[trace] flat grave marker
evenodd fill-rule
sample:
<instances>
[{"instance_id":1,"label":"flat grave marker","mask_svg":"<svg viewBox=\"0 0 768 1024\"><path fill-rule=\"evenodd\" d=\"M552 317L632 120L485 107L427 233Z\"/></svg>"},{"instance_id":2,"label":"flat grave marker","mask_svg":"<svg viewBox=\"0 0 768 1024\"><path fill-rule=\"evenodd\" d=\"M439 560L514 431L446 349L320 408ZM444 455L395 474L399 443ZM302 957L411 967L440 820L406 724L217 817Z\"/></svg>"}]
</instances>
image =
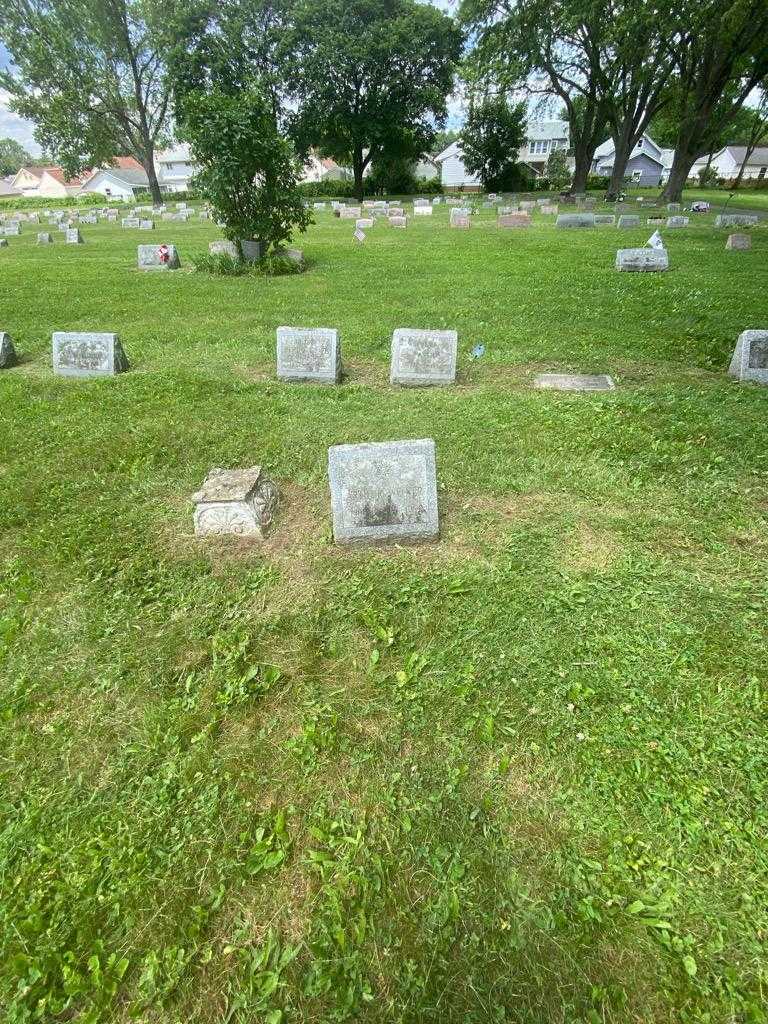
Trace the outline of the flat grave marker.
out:
<instances>
[{"instance_id":1,"label":"flat grave marker","mask_svg":"<svg viewBox=\"0 0 768 1024\"><path fill-rule=\"evenodd\" d=\"M607 375L578 375L554 373L544 373L534 376L534 388L567 391L607 391L615 389L615 385L611 377Z\"/></svg>"}]
</instances>

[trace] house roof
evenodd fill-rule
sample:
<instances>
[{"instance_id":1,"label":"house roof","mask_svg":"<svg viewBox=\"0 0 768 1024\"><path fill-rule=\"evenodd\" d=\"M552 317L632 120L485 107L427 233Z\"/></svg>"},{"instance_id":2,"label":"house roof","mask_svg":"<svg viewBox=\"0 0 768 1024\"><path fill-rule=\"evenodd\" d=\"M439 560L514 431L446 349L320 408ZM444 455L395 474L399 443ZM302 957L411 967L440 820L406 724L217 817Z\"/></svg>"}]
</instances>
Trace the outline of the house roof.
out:
<instances>
[{"instance_id":1,"label":"house roof","mask_svg":"<svg viewBox=\"0 0 768 1024\"><path fill-rule=\"evenodd\" d=\"M529 122L526 131L526 138L530 141L542 141L556 139L569 138L569 127L567 121L559 120L551 120L549 121Z\"/></svg>"},{"instance_id":2,"label":"house roof","mask_svg":"<svg viewBox=\"0 0 768 1024\"><path fill-rule=\"evenodd\" d=\"M663 167L671 166L671 159L669 164L665 163L663 157L664 152L654 141L648 133L644 133L642 139L649 142L653 146L660 152L661 156L657 157L653 155L645 149L638 149L636 144L629 159L642 155ZM611 157L615 149L613 141L610 137L609 139L595 149L593 160L598 160Z\"/></svg>"},{"instance_id":3,"label":"house roof","mask_svg":"<svg viewBox=\"0 0 768 1024\"><path fill-rule=\"evenodd\" d=\"M138 186L148 187L148 175L139 164L138 168L131 167L126 169L109 167L96 169L87 179L83 184L86 185L90 184L98 177L102 175L108 177L117 182L131 187Z\"/></svg>"},{"instance_id":4,"label":"house roof","mask_svg":"<svg viewBox=\"0 0 768 1024\"><path fill-rule=\"evenodd\" d=\"M86 179L88 175L76 175L71 178L67 178L61 167L51 165L38 168L26 168L32 171L37 177L41 178L43 174L47 174L59 183L66 187L75 187L81 185ZM42 172L39 174L35 173L38 171Z\"/></svg>"},{"instance_id":5,"label":"house roof","mask_svg":"<svg viewBox=\"0 0 768 1024\"><path fill-rule=\"evenodd\" d=\"M174 146L166 150L158 152L156 155L157 160L164 163L179 162L191 162L190 147L188 143L179 143Z\"/></svg>"},{"instance_id":6,"label":"house roof","mask_svg":"<svg viewBox=\"0 0 768 1024\"><path fill-rule=\"evenodd\" d=\"M443 151L432 158L435 163L440 163L456 155L460 155L461 151L458 140L455 140L446 147Z\"/></svg>"},{"instance_id":7,"label":"house roof","mask_svg":"<svg viewBox=\"0 0 768 1024\"><path fill-rule=\"evenodd\" d=\"M748 159L746 166L768 166L768 146L757 146ZM744 160L744 158L748 147L741 145L729 145L725 147L729 152L735 161L740 165Z\"/></svg>"}]
</instances>

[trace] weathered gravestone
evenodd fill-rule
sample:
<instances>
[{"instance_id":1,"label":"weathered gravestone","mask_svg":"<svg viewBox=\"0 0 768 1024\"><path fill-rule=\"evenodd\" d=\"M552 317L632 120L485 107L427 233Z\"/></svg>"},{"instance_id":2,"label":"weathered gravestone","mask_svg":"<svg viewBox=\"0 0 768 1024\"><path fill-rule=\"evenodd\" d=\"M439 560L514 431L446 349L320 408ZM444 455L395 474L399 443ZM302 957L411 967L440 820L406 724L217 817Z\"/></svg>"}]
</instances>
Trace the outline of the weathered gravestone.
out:
<instances>
[{"instance_id":1,"label":"weathered gravestone","mask_svg":"<svg viewBox=\"0 0 768 1024\"><path fill-rule=\"evenodd\" d=\"M522 211L527 212L531 210L536 209L537 204L533 201L520 201L519 205L519 209Z\"/></svg>"},{"instance_id":2,"label":"weathered gravestone","mask_svg":"<svg viewBox=\"0 0 768 1024\"><path fill-rule=\"evenodd\" d=\"M669 269L669 260L667 251L663 249L656 249L650 248L641 248L621 249L617 251L615 266L618 271L648 272L665 271Z\"/></svg>"},{"instance_id":3,"label":"weathered gravestone","mask_svg":"<svg viewBox=\"0 0 768 1024\"><path fill-rule=\"evenodd\" d=\"M339 211L339 215L341 219L356 219L361 216L362 210L360 206L354 207L342 207Z\"/></svg>"},{"instance_id":4,"label":"weathered gravestone","mask_svg":"<svg viewBox=\"0 0 768 1024\"><path fill-rule=\"evenodd\" d=\"M673 214L680 213L682 208L680 203L676 203L667 203L666 208L668 212Z\"/></svg>"},{"instance_id":5,"label":"weathered gravestone","mask_svg":"<svg viewBox=\"0 0 768 1024\"><path fill-rule=\"evenodd\" d=\"M645 219L648 226L655 225L660 225L665 223L665 218L659 217L653 217Z\"/></svg>"},{"instance_id":6,"label":"weathered gravestone","mask_svg":"<svg viewBox=\"0 0 768 1024\"><path fill-rule=\"evenodd\" d=\"M329 449L329 473L334 539L337 544L373 544L387 542L411 542L438 539L439 523L436 480L435 442L431 439L390 442L334 446Z\"/></svg>"},{"instance_id":7,"label":"weathered gravestone","mask_svg":"<svg viewBox=\"0 0 768 1024\"><path fill-rule=\"evenodd\" d=\"M469 208L452 207L450 211L449 227L467 229L471 227L471 217Z\"/></svg>"},{"instance_id":8,"label":"weathered gravestone","mask_svg":"<svg viewBox=\"0 0 768 1024\"><path fill-rule=\"evenodd\" d=\"M326 328L295 328L282 326L277 328L277 375L280 379L294 381L311 381L336 384L340 382L342 372L341 347L337 329Z\"/></svg>"},{"instance_id":9,"label":"weathered gravestone","mask_svg":"<svg viewBox=\"0 0 768 1024\"><path fill-rule=\"evenodd\" d=\"M137 262L139 270L148 271L166 271L178 269L181 265L177 250L175 245L164 244L158 245L138 245L137 250Z\"/></svg>"},{"instance_id":10,"label":"weathered gravestone","mask_svg":"<svg viewBox=\"0 0 768 1024\"><path fill-rule=\"evenodd\" d=\"M735 250L742 250L742 251L751 249L751 236L741 233L729 234L726 245L726 249Z\"/></svg>"},{"instance_id":11,"label":"weathered gravestone","mask_svg":"<svg viewBox=\"0 0 768 1024\"><path fill-rule=\"evenodd\" d=\"M540 212L544 215L557 215L559 210L559 206L555 204L542 204L540 207Z\"/></svg>"},{"instance_id":12,"label":"weathered gravestone","mask_svg":"<svg viewBox=\"0 0 768 1024\"><path fill-rule=\"evenodd\" d=\"M497 217L497 227L502 228L523 228L530 227L532 222L530 213L522 210L519 212L514 212Z\"/></svg>"},{"instance_id":13,"label":"weathered gravestone","mask_svg":"<svg viewBox=\"0 0 768 1024\"><path fill-rule=\"evenodd\" d=\"M256 240L240 239L239 243L240 251L235 241L227 240L217 240L209 243L209 254L214 255L226 255L237 261L241 258L241 249L244 262L257 262L261 257L262 243Z\"/></svg>"},{"instance_id":14,"label":"weathered gravestone","mask_svg":"<svg viewBox=\"0 0 768 1024\"><path fill-rule=\"evenodd\" d=\"M0 332L0 369L6 369L16 365L17 359L16 353L10 335L4 332Z\"/></svg>"},{"instance_id":15,"label":"weathered gravestone","mask_svg":"<svg viewBox=\"0 0 768 1024\"><path fill-rule=\"evenodd\" d=\"M393 214L388 218L390 226L400 228L407 228L407 216L400 214Z\"/></svg>"},{"instance_id":16,"label":"weathered gravestone","mask_svg":"<svg viewBox=\"0 0 768 1024\"><path fill-rule=\"evenodd\" d=\"M546 373L537 375L534 379L534 387L541 389L548 389L570 391L605 391L614 389L615 385L611 377L607 375L578 375Z\"/></svg>"},{"instance_id":17,"label":"weathered gravestone","mask_svg":"<svg viewBox=\"0 0 768 1024\"><path fill-rule=\"evenodd\" d=\"M414 205L414 209L413 212L415 216L431 216L433 213L433 207L430 205L423 206L421 205Z\"/></svg>"},{"instance_id":18,"label":"weathered gravestone","mask_svg":"<svg viewBox=\"0 0 768 1024\"><path fill-rule=\"evenodd\" d=\"M758 216L754 215L740 214L719 214L715 220L715 227L744 226L754 226L758 224L759 220Z\"/></svg>"},{"instance_id":19,"label":"weathered gravestone","mask_svg":"<svg viewBox=\"0 0 768 1024\"><path fill-rule=\"evenodd\" d=\"M354 226L358 229L366 229L371 228L375 225L375 220L371 218L357 218Z\"/></svg>"},{"instance_id":20,"label":"weathered gravestone","mask_svg":"<svg viewBox=\"0 0 768 1024\"><path fill-rule=\"evenodd\" d=\"M400 328L393 332L391 351L390 383L408 386L423 386L451 384L455 383L458 333L452 330L423 330Z\"/></svg>"},{"instance_id":21,"label":"weathered gravestone","mask_svg":"<svg viewBox=\"0 0 768 1024\"><path fill-rule=\"evenodd\" d=\"M594 197L586 197L583 201L583 205L585 210L593 210L595 207L596 201Z\"/></svg>"},{"instance_id":22,"label":"weathered gravestone","mask_svg":"<svg viewBox=\"0 0 768 1024\"><path fill-rule=\"evenodd\" d=\"M746 330L739 336L728 371L729 375L743 381L752 381L768 385L768 330Z\"/></svg>"},{"instance_id":23,"label":"weathered gravestone","mask_svg":"<svg viewBox=\"0 0 768 1024\"><path fill-rule=\"evenodd\" d=\"M155 225L153 220L140 220L138 227L139 227L139 230L154 230Z\"/></svg>"},{"instance_id":24,"label":"weathered gravestone","mask_svg":"<svg viewBox=\"0 0 768 1024\"><path fill-rule=\"evenodd\" d=\"M557 216L555 227L563 229L574 228L592 228L595 224L595 215L589 211L584 213L562 214Z\"/></svg>"},{"instance_id":25,"label":"weathered gravestone","mask_svg":"<svg viewBox=\"0 0 768 1024\"><path fill-rule=\"evenodd\" d=\"M78 228L66 228L65 238L66 244L83 244L83 239Z\"/></svg>"},{"instance_id":26,"label":"weathered gravestone","mask_svg":"<svg viewBox=\"0 0 768 1024\"><path fill-rule=\"evenodd\" d=\"M194 529L197 536L233 535L254 537L263 540L276 512L279 500L279 494L276 486L264 473L260 465L235 471L214 467L207 476L200 490L191 497L194 504Z\"/></svg>"},{"instance_id":27,"label":"weathered gravestone","mask_svg":"<svg viewBox=\"0 0 768 1024\"><path fill-rule=\"evenodd\" d=\"M620 216L617 223L617 228L628 228L640 226L640 219L639 215L629 215L625 214Z\"/></svg>"},{"instance_id":28,"label":"weathered gravestone","mask_svg":"<svg viewBox=\"0 0 768 1024\"><path fill-rule=\"evenodd\" d=\"M2 230L5 235L9 237L21 235L21 226L18 221L12 222L6 222Z\"/></svg>"},{"instance_id":29,"label":"weathered gravestone","mask_svg":"<svg viewBox=\"0 0 768 1024\"><path fill-rule=\"evenodd\" d=\"M603 214L595 214L595 226L606 225L613 225L615 222L615 215Z\"/></svg>"},{"instance_id":30,"label":"weathered gravestone","mask_svg":"<svg viewBox=\"0 0 768 1024\"><path fill-rule=\"evenodd\" d=\"M6 239L4 238L0 238L0 248L3 248L8 247L8 243Z\"/></svg>"},{"instance_id":31,"label":"weathered gravestone","mask_svg":"<svg viewBox=\"0 0 768 1024\"><path fill-rule=\"evenodd\" d=\"M36 244L53 244L53 237L51 233L45 232L39 232L37 235L37 240Z\"/></svg>"},{"instance_id":32,"label":"weathered gravestone","mask_svg":"<svg viewBox=\"0 0 768 1024\"><path fill-rule=\"evenodd\" d=\"M684 216L671 216L666 219L666 228L678 228L688 226L689 222L689 218Z\"/></svg>"},{"instance_id":33,"label":"weathered gravestone","mask_svg":"<svg viewBox=\"0 0 768 1024\"><path fill-rule=\"evenodd\" d=\"M54 332L52 340L53 372L58 375L82 378L109 376L126 371L129 367L128 361L117 334L111 333L79 332Z\"/></svg>"}]
</instances>

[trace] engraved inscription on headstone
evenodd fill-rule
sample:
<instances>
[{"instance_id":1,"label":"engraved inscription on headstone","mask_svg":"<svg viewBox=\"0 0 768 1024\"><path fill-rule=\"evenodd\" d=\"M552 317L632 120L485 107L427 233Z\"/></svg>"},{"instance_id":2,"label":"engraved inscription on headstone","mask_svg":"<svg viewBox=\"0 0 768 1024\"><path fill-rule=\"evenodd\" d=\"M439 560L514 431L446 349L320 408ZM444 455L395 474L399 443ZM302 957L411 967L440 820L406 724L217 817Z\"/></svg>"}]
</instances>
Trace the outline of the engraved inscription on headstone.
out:
<instances>
[{"instance_id":1,"label":"engraved inscription on headstone","mask_svg":"<svg viewBox=\"0 0 768 1024\"><path fill-rule=\"evenodd\" d=\"M0 369L6 369L16 365L17 359L16 353L10 335L4 332L0 332Z\"/></svg>"},{"instance_id":2,"label":"engraved inscription on headstone","mask_svg":"<svg viewBox=\"0 0 768 1024\"><path fill-rule=\"evenodd\" d=\"M729 375L743 381L754 381L768 385L768 330L746 330L739 336L728 371Z\"/></svg>"},{"instance_id":3,"label":"engraved inscription on headstone","mask_svg":"<svg viewBox=\"0 0 768 1024\"><path fill-rule=\"evenodd\" d=\"M688 226L689 222L689 218L684 216L672 216L667 218L666 223L666 228L679 228Z\"/></svg>"},{"instance_id":4,"label":"engraved inscription on headstone","mask_svg":"<svg viewBox=\"0 0 768 1024\"><path fill-rule=\"evenodd\" d=\"M425 386L455 383L458 333L452 330L422 330L403 328L394 330L392 341L390 377L390 383L408 386Z\"/></svg>"},{"instance_id":5,"label":"engraved inscription on headstone","mask_svg":"<svg viewBox=\"0 0 768 1024\"><path fill-rule=\"evenodd\" d=\"M54 332L52 339L53 370L56 375L76 377L97 377L110 376L127 370L129 365L117 334L111 333L79 332Z\"/></svg>"},{"instance_id":6,"label":"engraved inscription on headstone","mask_svg":"<svg viewBox=\"0 0 768 1024\"><path fill-rule=\"evenodd\" d=\"M335 542L339 544L372 544L384 542L403 542L436 539L439 535L439 525L436 480L435 443L429 439L335 446L329 449L329 477Z\"/></svg>"},{"instance_id":7,"label":"engraved inscription on headstone","mask_svg":"<svg viewBox=\"0 0 768 1024\"><path fill-rule=\"evenodd\" d=\"M286 380L340 383L342 370L340 341L337 330L328 328L296 328L283 326L277 328L277 377Z\"/></svg>"},{"instance_id":8,"label":"engraved inscription on headstone","mask_svg":"<svg viewBox=\"0 0 768 1024\"><path fill-rule=\"evenodd\" d=\"M638 227L640 224L640 219L639 215L625 214L619 217L617 224L617 228L623 228Z\"/></svg>"},{"instance_id":9,"label":"engraved inscription on headstone","mask_svg":"<svg viewBox=\"0 0 768 1024\"><path fill-rule=\"evenodd\" d=\"M191 497L194 504L194 528L196 536L226 535L253 536L263 540L273 519L278 505L279 497L277 487L263 472L259 465L247 469L233 470L214 468L208 474L200 490Z\"/></svg>"},{"instance_id":10,"label":"engraved inscription on headstone","mask_svg":"<svg viewBox=\"0 0 768 1024\"><path fill-rule=\"evenodd\" d=\"M751 236L743 233L734 233L730 235L729 234L726 245L726 249L737 250L747 250L751 249Z\"/></svg>"},{"instance_id":11,"label":"engraved inscription on headstone","mask_svg":"<svg viewBox=\"0 0 768 1024\"><path fill-rule=\"evenodd\" d=\"M663 248L659 249L647 247L645 248L621 249L617 251L615 266L618 271L650 272L659 271L665 271L669 269L669 260L667 251Z\"/></svg>"},{"instance_id":12,"label":"engraved inscription on headstone","mask_svg":"<svg viewBox=\"0 0 768 1024\"><path fill-rule=\"evenodd\" d=\"M138 245L137 250L137 261L139 270L154 271L174 270L180 268L180 260L175 245L166 244L152 245Z\"/></svg>"},{"instance_id":13,"label":"engraved inscription on headstone","mask_svg":"<svg viewBox=\"0 0 768 1024\"><path fill-rule=\"evenodd\" d=\"M600 391L613 390L615 385L611 377L607 375L575 375L551 373L537 374L534 380L534 387L541 389L545 389L569 391Z\"/></svg>"}]
</instances>

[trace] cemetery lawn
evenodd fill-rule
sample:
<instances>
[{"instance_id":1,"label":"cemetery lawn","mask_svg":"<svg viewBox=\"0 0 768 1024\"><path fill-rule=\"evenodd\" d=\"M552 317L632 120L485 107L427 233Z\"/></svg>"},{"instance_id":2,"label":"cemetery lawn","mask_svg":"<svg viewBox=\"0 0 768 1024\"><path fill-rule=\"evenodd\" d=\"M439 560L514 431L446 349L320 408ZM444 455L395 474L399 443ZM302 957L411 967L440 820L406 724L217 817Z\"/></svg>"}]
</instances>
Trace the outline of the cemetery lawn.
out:
<instances>
[{"instance_id":1,"label":"cemetery lawn","mask_svg":"<svg viewBox=\"0 0 768 1024\"><path fill-rule=\"evenodd\" d=\"M420 1024L718 1024L765 1021L768 900L766 679L768 516L768 389L734 383L724 373L740 331L768 326L768 229L754 229L751 252L729 252L708 216L666 236L672 268L668 274L617 274L616 247L643 245L654 228L559 231L537 214L533 229L499 231L485 209L468 232L448 229L446 208L399 231L379 224L355 247L351 225L322 212L302 243L311 269L296 278L215 278L186 271L217 230L208 224L160 224L154 234L83 225L84 246L35 247L32 225L0 251L0 328L13 336L22 364L0 373L0 763L2 771L0 1004L3 1022L234 1024L355 1021ZM428 547L343 551L332 546L326 468L329 444L422 437L436 439L443 538ZM189 499L211 467L265 466L284 494L276 531L266 543L195 541ZM399 391L388 386L389 339L396 326L458 329L461 379L454 388ZM348 379L337 389L274 380L275 328L282 325L339 327ZM133 367L115 379L79 382L53 377L49 361L52 330L117 330ZM538 371L612 374L616 392L572 396L531 389ZM175 242L185 269L172 275L136 272L137 243Z\"/></svg>"}]
</instances>

